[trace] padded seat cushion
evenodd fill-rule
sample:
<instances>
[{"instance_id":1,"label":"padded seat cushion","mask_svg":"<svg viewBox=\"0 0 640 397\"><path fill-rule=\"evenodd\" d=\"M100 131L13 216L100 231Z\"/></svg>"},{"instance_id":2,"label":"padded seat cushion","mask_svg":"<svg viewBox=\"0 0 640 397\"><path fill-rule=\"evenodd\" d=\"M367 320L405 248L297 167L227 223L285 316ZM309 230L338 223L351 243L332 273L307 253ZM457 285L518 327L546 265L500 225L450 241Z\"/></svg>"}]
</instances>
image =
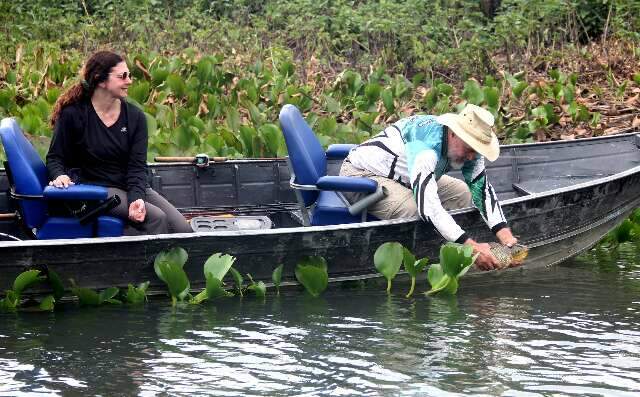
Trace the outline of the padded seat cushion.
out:
<instances>
[{"instance_id":1,"label":"padded seat cushion","mask_svg":"<svg viewBox=\"0 0 640 397\"><path fill-rule=\"evenodd\" d=\"M90 223L86 225L81 225L77 218L63 217L49 217L35 235L38 240L45 239L79 238L86 237L93 237L93 229L94 225Z\"/></svg>"},{"instance_id":2,"label":"padded seat cushion","mask_svg":"<svg viewBox=\"0 0 640 397\"><path fill-rule=\"evenodd\" d=\"M87 185L79 184L77 185L72 185L66 188L59 188L52 186L45 187L43 194L44 198L51 200L105 200L108 196L108 191L106 187L94 185Z\"/></svg>"},{"instance_id":3,"label":"padded seat cushion","mask_svg":"<svg viewBox=\"0 0 640 397\"><path fill-rule=\"evenodd\" d=\"M331 191L321 191L312 214L311 221L311 225L315 226L354 223L361 222L361 216L359 215L354 216L349 213L347 208L349 204L344 202L342 198L335 192ZM367 221L375 221L379 219L369 215L367 217Z\"/></svg>"},{"instance_id":4,"label":"padded seat cushion","mask_svg":"<svg viewBox=\"0 0 640 397\"><path fill-rule=\"evenodd\" d=\"M333 144L328 147L326 154L327 159L343 159L347 157L351 149L355 148L358 145L352 144Z\"/></svg>"},{"instance_id":5,"label":"padded seat cushion","mask_svg":"<svg viewBox=\"0 0 640 397\"><path fill-rule=\"evenodd\" d=\"M376 191L378 184L377 182L371 179L363 177L333 176L325 176L318 179L316 185L319 189L324 190L344 191L353 192L372 193Z\"/></svg>"},{"instance_id":6,"label":"padded seat cushion","mask_svg":"<svg viewBox=\"0 0 640 397\"><path fill-rule=\"evenodd\" d=\"M123 235L124 223L122 219L110 216L100 216L97 218L96 231L96 237L115 237Z\"/></svg>"}]
</instances>

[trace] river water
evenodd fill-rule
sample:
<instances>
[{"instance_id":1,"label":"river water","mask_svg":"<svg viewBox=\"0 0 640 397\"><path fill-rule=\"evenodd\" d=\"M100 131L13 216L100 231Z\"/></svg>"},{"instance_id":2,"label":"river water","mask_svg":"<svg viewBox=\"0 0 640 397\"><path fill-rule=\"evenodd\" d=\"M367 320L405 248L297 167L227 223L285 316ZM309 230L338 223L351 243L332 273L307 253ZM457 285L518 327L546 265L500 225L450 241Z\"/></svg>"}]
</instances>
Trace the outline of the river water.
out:
<instances>
[{"instance_id":1,"label":"river water","mask_svg":"<svg viewBox=\"0 0 640 397\"><path fill-rule=\"evenodd\" d=\"M585 395L640 396L640 250L627 244L616 257L597 250L552 268L464 278L457 297L429 298L419 293L412 299L403 298L409 284L402 282L394 284L394 293L387 297L382 284L332 287L316 300L298 291L285 291L277 298L271 291L264 302L252 297L223 299L210 304L172 309L165 299L155 300L141 307L113 306L80 309L72 305L54 313L0 314L0 396L79 395L172 395L350 396L409 395L500 395L504 396ZM423 280L416 289L423 292L427 286Z\"/></svg>"}]
</instances>

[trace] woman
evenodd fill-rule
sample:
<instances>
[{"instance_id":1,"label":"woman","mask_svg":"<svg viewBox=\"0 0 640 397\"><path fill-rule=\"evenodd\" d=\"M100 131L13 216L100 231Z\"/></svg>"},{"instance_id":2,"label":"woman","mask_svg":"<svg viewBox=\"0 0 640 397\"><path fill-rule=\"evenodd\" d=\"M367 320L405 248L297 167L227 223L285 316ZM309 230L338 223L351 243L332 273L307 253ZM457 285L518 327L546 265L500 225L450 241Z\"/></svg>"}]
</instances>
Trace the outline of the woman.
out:
<instances>
[{"instance_id":1,"label":"woman","mask_svg":"<svg viewBox=\"0 0 640 397\"><path fill-rule=\"evenodd\" d=\"M98 51L86 61L82 71L82 81L74 85L57 99L51 118L54 132L47 158L47 166L52 187L65 188L76 182L106 186L110 196L117 194L121 199L121 204L112 210L111 214L128 221L124 234L156 234L172 232L192 232L191 228L183 216L164 198L146 185L146 165L148 137L144 113L136 107L126 102L127 90L132 81L132 76L123 58L114 52Z\"/></svg>"}]
</instances>

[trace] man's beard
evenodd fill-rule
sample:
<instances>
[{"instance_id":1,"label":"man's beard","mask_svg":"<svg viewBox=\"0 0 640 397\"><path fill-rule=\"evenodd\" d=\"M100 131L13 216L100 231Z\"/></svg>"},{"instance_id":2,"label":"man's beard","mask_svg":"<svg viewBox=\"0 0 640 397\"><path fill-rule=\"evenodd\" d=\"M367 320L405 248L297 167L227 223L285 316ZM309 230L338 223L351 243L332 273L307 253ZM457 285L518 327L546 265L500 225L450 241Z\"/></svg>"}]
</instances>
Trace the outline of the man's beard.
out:
<instances>
[{"instance_id":1,"label":"man's beard","mask_svg":"<svg viewBox=\"0 0 640 397\"><path fill-rule=\"evenodd\" d=\"M451 152L451 148L448 148L448 156L449 167L456 170L461 169L464 164L465 160L463 159L455 159Z\"/></svg>"},{"instance_id":2,"label":"man's beard","mask_svg":"<svg viewBox=\"0 0 640 397\"><path fill-rule=\"evenodd\" d=\"M464 164L464 162L462 162L454 161L453 159L449 158L449 166L452 170L453 169L457 170L462 168Z\"/></svg>"}]
</instances>

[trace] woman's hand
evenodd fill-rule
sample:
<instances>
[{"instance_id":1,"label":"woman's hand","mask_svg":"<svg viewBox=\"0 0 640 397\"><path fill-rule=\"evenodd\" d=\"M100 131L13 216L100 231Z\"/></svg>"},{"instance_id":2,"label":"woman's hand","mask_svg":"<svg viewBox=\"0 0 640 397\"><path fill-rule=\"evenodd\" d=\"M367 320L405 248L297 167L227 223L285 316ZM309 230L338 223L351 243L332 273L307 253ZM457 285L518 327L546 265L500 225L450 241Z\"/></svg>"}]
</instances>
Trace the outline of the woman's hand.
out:
<instances>
[{"instance_id":1,"label":"woman's hand","mask_svg":"<svg viewBox=\"0 0 640 397\"><path fill-rule=\"evenodd\" d=\"M138 222L143 222L145 218L146 214L146 209L144 201L140 198L129 204L129 212L128 216L131 221Z\"/></svg>"},{"instance_id":2,"label":"woman's hand","mask_svg":"<svg viewBox=\"0 0 640 397\"><path fill-rule=\"evenodd\" d=\"M510 229L505 227L505 228L500 229L496 234L496 236L501 244L511 247L516 244L518 240L513 236Z\"/></svg>"},{"instance_id":3,"label":"woman's hand","mask_svg":"<svg viewBox=\"0 0 640 397\"><path fill-rule=\"evenodd\" d=\"M74 185L74 182L72 182L69 176L65 175L61 175L54 179L55 180L49 182L49 185L58 188L66 188L72 185Z\"/></svg>"}]
</instances>

